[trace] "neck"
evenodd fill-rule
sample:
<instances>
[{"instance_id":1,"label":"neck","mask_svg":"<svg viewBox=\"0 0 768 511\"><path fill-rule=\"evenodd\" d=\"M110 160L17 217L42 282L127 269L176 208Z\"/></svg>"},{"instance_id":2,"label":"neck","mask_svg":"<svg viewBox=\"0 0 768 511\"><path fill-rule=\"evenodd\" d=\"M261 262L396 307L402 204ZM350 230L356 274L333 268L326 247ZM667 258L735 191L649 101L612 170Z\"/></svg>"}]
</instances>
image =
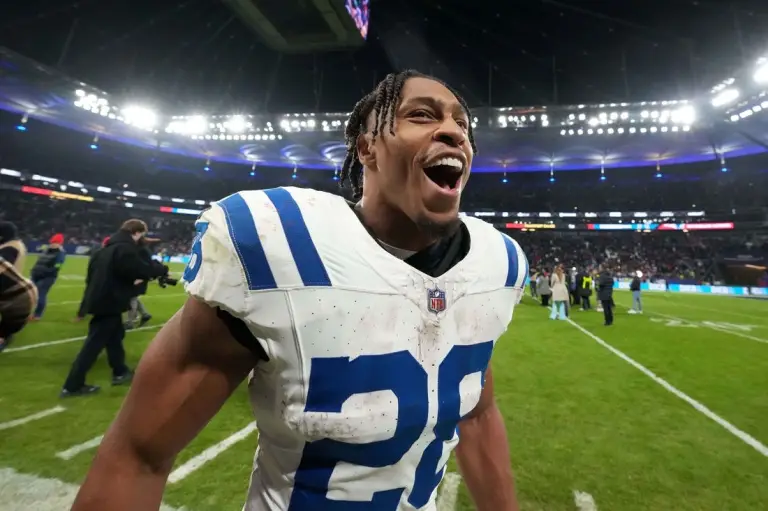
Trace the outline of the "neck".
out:
<instances>
[{"instance_id":1,"label":"neck","mask_svg":"<svg viewBox=\"0 0 768 511\"><path fill-rule=\"evenodd\" d=\"M435 243L438 239L420 230L416 224L401 211L394 208L379 198L365 196L356 207L360 213L366 226L371 230L376 238L387 244L400 249L417 252Z\"/></svg>"}]
</instances>

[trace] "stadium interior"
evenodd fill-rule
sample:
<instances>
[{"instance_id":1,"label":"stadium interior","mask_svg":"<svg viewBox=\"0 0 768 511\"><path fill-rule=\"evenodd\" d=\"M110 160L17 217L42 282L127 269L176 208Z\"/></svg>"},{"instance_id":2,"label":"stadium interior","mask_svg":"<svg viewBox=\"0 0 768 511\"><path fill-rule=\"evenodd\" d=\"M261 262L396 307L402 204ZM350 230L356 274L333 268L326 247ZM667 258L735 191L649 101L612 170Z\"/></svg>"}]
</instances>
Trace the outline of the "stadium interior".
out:
<instances>
[{"instance_id":1,"label":"stadium interior","mask_svg":"<svg viewBox=\"0 0 768 511\"><path fill-rule=\"evenodd\" d=\"M214 202L241 190L299 186L352 197L339 181L346 150L344 132L351 107L390 72L414 68L452 84L469 104L478 152L461 205L462 216L481 218L518 241L529 261L531 284L493 355L496 397L506 424L521 511L759 510L768 502L768 32L768 4L757 0L625 0L621 2L550 0L499 2L337 0L322 2L259 0L134 0L13 2L0 9L0 221L13 222L28 250L26 277L55 233L63 234L66 258L42 316L28 323L0 353L0 511L69 509L105 432L129 389L114 386L84 400L59 400L61 384L86 335L87 322L76 321L90 255L130 217L146 221L156 254L178 278L189 261L196 218ZM164 495L164 510L219 511L242 509L258 435L244 384L177 460ZM558 265L572 278L598 270L614 276L615 324L606 329L602 313L570 304L566 321L552 321L541 287ZM185 302L183 286L150 286L142 301L152 318L130 328L125 343L129 367L135 367L156 333ZM467 487L460 479L446 477L438 495L438 511L474 510ZM638 315L630 286L639 275L644 312ZM109 371L101 360L90 375L94 381L109 381ZM449 461L448 475L459 474L455 460Z\"/></svg>"}]
</instances>

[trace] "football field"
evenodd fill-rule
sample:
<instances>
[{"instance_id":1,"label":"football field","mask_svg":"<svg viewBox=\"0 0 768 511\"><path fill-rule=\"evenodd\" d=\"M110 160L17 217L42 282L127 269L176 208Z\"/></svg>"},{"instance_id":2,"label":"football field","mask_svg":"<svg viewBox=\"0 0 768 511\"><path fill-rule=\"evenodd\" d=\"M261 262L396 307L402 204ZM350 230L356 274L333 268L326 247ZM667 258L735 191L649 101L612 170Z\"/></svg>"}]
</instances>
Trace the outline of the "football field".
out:
<instances>
[{"instance_id":1,"label":"football field","mask_svg":"<svg viewBox=\"0 0 768 511\"><path fill-rule=\"evenodd\" d=\"M524 511L600 510L697 511L705 510L752 511L768 507L768 302L730 297L644 293L645 315L627 315L630 295L618 291L616 324L604 328L601 313L573 311L572 321L548 321L548 311L527 297L517 309L509 330L497 344L493 361L497 400L507 423L519 500ZM49 297L49 307L42 321L29 325L0 357L0 511L66 511L102 436L117 411L128 389L110 386L110 371L103 356L89 376L89 382L103 386L99 395L65 400L57 398L63 381L87 331L87 322L73 323L82 293L86 259L70 257ZM241 387L193 443L180 454L163 499L168 509L195 511L236 511L242 508L257 437L245 387ZM124 345L133 368L159 327L185 300L181 286L159 289L154 283L143 301L154 317L144 330L128 332ZM455 474L445 481L439 502L440 511L472 510L465 486Z\"/></svg>"}]
</instances>

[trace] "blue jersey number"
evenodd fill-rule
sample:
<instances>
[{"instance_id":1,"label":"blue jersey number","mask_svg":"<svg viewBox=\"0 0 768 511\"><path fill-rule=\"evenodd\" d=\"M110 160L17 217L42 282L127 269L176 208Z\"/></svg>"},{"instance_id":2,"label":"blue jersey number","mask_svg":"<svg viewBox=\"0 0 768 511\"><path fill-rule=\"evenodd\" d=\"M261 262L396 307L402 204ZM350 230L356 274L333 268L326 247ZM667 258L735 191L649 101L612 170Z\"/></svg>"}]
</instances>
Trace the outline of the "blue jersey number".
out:
<instances>
[{"instance_id":1,"label":"blue jersey number","mask_svg":"<svg viewBox=\"0 0 768 511\"><path fill-rule=\"evenodd\" d=\"M193 241L190 258L190 260L183 274L183 280L187 282L192 282L197 276L202 264L202 238L208 228L209 223L207 222L198 221L195 225L196 233L197 233Z\"/></svg>"},{"instance_id":2,"label":"blue jersey number","mask_svg":"<svg viewBox=\"0 0 768 511\"><path fill-rule=\"evenodd\" d=\"M390 354L362 356L351 360L347 357L312 359L305 412L340 413L343 403L354 394L390 390L397 398L398 415L395 433L390 439L364 444L352 444L324 438L306 445L295 478L295 485L288 511L396 511L405 488L400 487L374 493L371 502L330 500L327 496L330 478L337 463L343 462L364 467L379 468L396 464L421 436L428 420L429 394L426 371L407 350ZM434 430L435 438L425 450L413 477L414 481L408 501L417 509L426 505L440 480L445 467L439 467L443 442L451 439L461 417L459 385L465 376L478 372L484 374L493 348L493 342L465 346L454 346L441 364L438 371L438 419Z\"/></svg>"}]
</instances>

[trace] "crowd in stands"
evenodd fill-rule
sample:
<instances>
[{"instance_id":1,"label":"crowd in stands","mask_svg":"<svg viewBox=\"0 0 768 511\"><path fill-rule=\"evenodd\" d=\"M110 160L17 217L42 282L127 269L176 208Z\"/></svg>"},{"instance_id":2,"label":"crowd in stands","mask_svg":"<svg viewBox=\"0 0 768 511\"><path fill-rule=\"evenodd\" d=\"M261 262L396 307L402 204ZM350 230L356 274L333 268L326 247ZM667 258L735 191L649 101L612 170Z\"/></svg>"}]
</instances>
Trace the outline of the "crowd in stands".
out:
<instances>
[{"instance_id":1,"label":"crowd in stands","mask_svg":"<svg viewBox=\"0 0 768 511\"><path fill-rule=\"evenodd\" d=\"M528 256L532 268L550 269L560 264L582 270L602 266L617 277L630 277L640 270L649 280L687 280L705 283L714 283L721 279L716 262L724 257L737 257L747 255L757 258L768 259L768 237L737 234L707 236L678 232L642 234L638 233L623 233L575 235L555 235L547 233L521 233L515 236Z\"/></svg>"},{"instance_id":2,"label":"crowd in stands","mask_svg":"<svg viewBox=\"0 0 768 511\"><path fill-rule=\"evenodd\" d=\"M36 242L45 243L53 233L63 233L66 244L91 247L99 247L104 238L114 233L122 222L133 216L138 217L146 221L150 229L150 236L162 240L154 249L165 250L171 254L187 254L194 231L194 217L141 211L128 209L123 203L85 202L74 200L59 200L39 195L25 194L9 190L0 190L0 220L12 221L19 230L20 237L28 244Z\"/></svg>"},{"instance_id":3,"label":"crowd in stands","mask_svg":"<svg viewBox=\"0 0 768 511\"><path fill-rule=\"evenodd\" d=\"M723 277L718 272L716 261L723 256L737 257L746 254L759 258L768 259L768 238L756 235L748 236L735 233L724 235L699 235L680 232L658 233L637 233L615 232L610 233L560 232L518 232L510 233L520 242L529 259L532 269L551 269L559 264L580 269L592 269L601 265L618 277L630 276L640 269L648 279L675 279L713 283ZM63 233L67 244L96 247L124 221L131 216L140 217L148 223L151 237L161 238L162 242L153 248L157 251L163 250L172 255L187 254L193 234L193 216L152 212L126 208L125 203L85 202L74 200L60 200L8 190L0 190L0 220L8 220L17 224L22 239L27 243L44 242L54 233Z\"/></svg>"}]
</instances>

